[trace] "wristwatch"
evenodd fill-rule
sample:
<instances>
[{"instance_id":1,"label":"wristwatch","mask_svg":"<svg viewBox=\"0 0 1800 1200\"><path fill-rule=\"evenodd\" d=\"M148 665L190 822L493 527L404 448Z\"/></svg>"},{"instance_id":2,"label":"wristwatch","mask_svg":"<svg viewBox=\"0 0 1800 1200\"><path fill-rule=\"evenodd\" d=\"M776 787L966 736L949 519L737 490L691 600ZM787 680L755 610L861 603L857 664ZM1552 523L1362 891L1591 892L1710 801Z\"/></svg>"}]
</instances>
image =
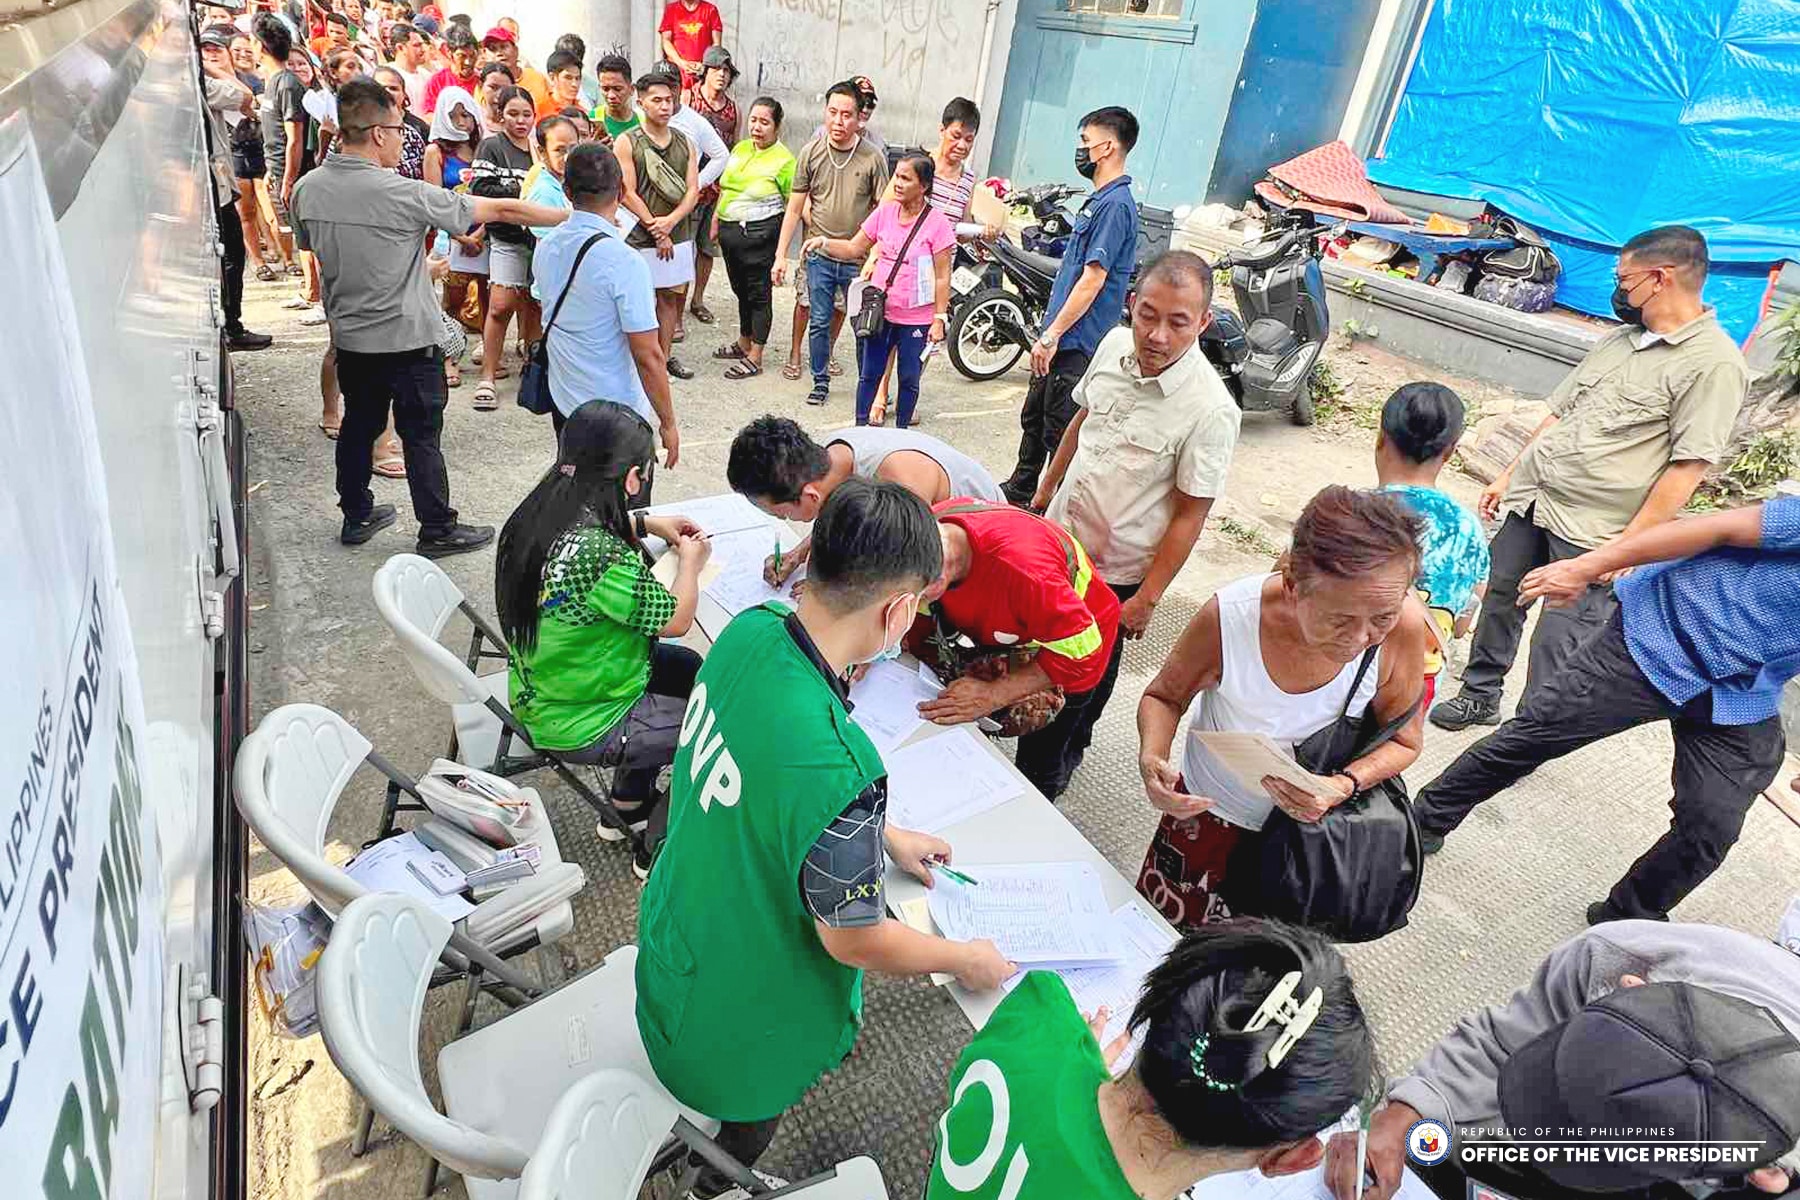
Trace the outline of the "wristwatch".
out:
<instances>
[{"instance_id":1,"label":"wristwatch","mask_svg":"<svg viewBox=\"0 0 1800 1200\"><path fill-rule=\"evenodd\" d=\"M633 512L634 526L637 537L641 540L648 536L645 515L641 510Z\"/></svg>"}]
</instances>

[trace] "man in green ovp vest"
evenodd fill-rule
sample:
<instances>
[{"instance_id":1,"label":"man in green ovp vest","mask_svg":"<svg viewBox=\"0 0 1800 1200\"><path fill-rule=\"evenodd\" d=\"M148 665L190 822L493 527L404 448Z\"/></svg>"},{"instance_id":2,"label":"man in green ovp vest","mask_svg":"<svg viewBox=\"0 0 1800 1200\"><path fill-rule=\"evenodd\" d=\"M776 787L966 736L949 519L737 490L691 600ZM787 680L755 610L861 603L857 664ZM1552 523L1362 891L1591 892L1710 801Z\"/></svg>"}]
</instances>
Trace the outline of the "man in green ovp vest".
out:
<instances>
[{"instance_id":1,"label":"man in green ovp vest","mask_svg":"<svg viewBox=\"0 0 1800 1200\"><path fill-rule=\"evenodd\" d=\"M773 604L745 611L719 636L699 674L680 730L670 798L668 833L642 898L636 973L638 1026L659 1080L684 1104L724 1122L718 1141L739 1160L752 1163L768 1147L781 1114L852 1049L860 1026L862 973L866 968L903 976L945 971L971 990L992 989L1016 969L988 941L953 942L918 932L885 917L882 892L883 848L904 869L931 886L930 864L949 860L950 846L938 838L886 826L886 776L881 757L848 713L846 675L854 666L893 655L915 617L921 594L941 572L941 542L925 502L900 485L850 480L834 491L814 523L808 583L795 613ZM692 1191L700 1200L725 1194L730 1181L707 1170Z\"/></svg>"}]
</instances>

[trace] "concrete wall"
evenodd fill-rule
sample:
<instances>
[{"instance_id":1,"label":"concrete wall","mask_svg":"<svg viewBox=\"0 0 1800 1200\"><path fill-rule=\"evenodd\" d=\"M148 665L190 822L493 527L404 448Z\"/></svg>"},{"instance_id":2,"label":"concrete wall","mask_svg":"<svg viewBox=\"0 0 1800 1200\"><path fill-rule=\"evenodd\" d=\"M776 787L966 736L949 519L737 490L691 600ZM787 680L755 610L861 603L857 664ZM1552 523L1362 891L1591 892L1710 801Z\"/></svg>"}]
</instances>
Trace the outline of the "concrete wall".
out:
<instances>
[{"instance_id":1,"label":"concrete wall","mask_svg":"<svg viewBox=\"0 0 1800 1200\"><path fill-rule=\"evenodd\" d=\"M833 83L857 73L874 79L880 99L874 127L888 143L935 146L942 107L957 95L975 98L982 73L981 52L989 6L978 0L716 0L726 24L725 40L742 74L733 92L742 109L759 94L774 95L789 112L783 139L797 147L822 120L822 93ZM540 67L558 35L569 30L581 34L589 45L589 67L601 47L626 44L635 69L645 69L657 53L654 31L662 8L661 0L451 0L445 11L466 11L475 17L478 32L500 16L513 15L520 21L525 55ZM997 26L990 57L989 110L996 109L1011 33L1011 13L1018 0L1002 0L993 7ZM985 113L990 130L998 111Z\"/></svg>"}]
</instances>

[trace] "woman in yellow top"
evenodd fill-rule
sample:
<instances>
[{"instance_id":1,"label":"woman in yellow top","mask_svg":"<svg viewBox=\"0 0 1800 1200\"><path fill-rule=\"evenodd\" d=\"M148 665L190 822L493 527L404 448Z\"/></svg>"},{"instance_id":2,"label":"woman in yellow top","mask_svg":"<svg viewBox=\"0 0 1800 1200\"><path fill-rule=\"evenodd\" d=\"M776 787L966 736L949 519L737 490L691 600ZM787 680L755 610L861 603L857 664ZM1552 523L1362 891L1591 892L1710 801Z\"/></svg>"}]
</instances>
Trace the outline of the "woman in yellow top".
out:
<instances>
[{"instance_id":1,"label":"woman in yellow top","mask_svg":"<svg viewBox=\"0 0 1800 1200\"><path fill-rule=\"evenodd\" d=\"M722 251L731 285L739 300L740 336L714 352L714 358L732 361L725 373L726 379L741 380L761 374L765 347L772 325L772 285L770 273L796 166L795 156L778 138L784 110L778 100L764 96L752 102L748 119L749 136L735 145L719 183L720 195L712 217L712 238Z\"/></svg>"}]
</instances>

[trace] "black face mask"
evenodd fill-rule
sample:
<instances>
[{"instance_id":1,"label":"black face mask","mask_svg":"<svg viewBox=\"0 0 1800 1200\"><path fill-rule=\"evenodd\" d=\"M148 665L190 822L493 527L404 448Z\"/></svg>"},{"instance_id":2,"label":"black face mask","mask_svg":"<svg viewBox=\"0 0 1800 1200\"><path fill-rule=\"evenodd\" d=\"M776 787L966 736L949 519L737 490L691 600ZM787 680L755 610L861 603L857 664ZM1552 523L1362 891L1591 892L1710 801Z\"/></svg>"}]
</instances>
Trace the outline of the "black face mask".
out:
<instances>
[{"instance_id":1,"label":"black face mask","mask_svg":"<svg viewBox=\"0 0 1800 1200\"><path fill-rule=\"evenodd\" d=\"M1627 324L1641 327L1643 323L1643 311L1641 306L1630 303L1630 289L1621 284L1616 286L1611 298L1611 306L1618 319Z\"/></svg>"},{"instance_id":2,"label":"black face mask","mask_svg":"<svg viewBox=\"0 0 1800 1200\"><path fill-rule=\"evenodd\" d=\"M1078 173L1084 178L1091 180L1096 174L1098 165L1092 160L1090 150L1087 146L1078 145L1075 152L1075 166Z\"/></svg>"}]
</instances>

